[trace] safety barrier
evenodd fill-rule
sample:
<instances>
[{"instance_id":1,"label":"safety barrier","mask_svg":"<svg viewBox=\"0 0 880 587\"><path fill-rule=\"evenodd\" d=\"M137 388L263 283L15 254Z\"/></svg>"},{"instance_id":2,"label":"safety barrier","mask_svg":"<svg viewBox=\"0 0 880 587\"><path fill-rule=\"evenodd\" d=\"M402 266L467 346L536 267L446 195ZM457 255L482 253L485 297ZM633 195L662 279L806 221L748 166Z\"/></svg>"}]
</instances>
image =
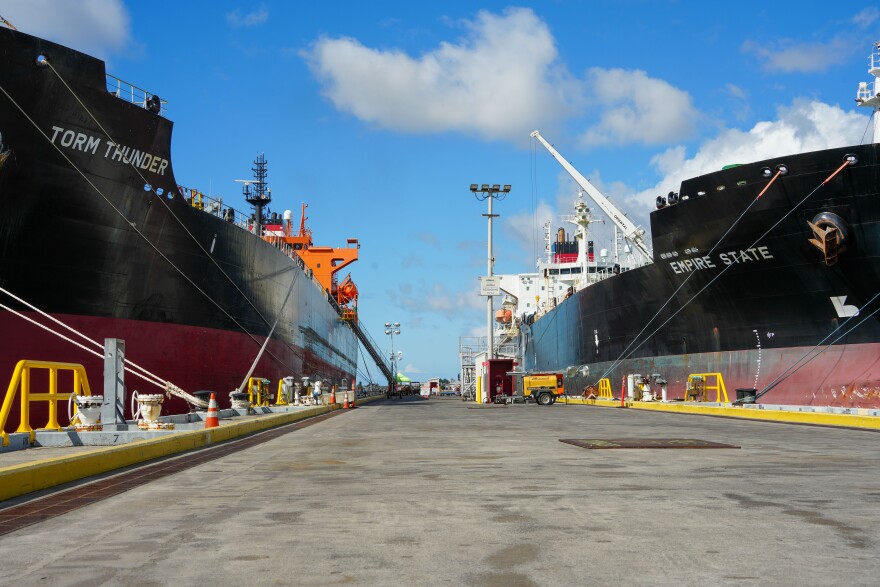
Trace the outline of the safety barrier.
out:
<instances>
[{"instance_id":1,"label":"safety barrier","mask_svg":"<svg viewBox=\"0 0 880 587\"><path fill-rule=\"evenodd\" d=\"M610 384L610 379L604 378L599 381L598 386L599 392L598 397L602 398L613 399L613 396Z\"/></svg>"},{"instance_id":2,"label":"safety barrier","mask_svg":"<svg viewBox=\"0 0 880 587\"><path fill-rule=\"evenodd\" d=\"M729 403L729 399L721 373L702 373L698 374L690 374L688 377L684 400L708 401L707 396L709 391L716 391L716 402L721 404L723 396L723 403ZM709 384L709 377L715 377L715 382L713 386Z\"/></svg>"},{"instance_id":3,"label":"safety barrier","mask_svg":"<svg viewBox=\"0 0 880 587\"><path fill-rule=\"evenodd\" d=\"M83 395L92 396L84 367L80 364L27 360L22 360L17 363L0 411L0 437L3 446L8 446L9 438L5 427L16 395L20 395L21 406L19 427L16 432L26 432L30 434L31 443L35 442L35 433L30 424L30 404L34 402L49 402L48 423L40 430L55 430L59 432L62 428L57 421L59 401L68 401L72 395ZM48 369L48 393L31 393L31 369ZM73 371L73 391L68 393L58 393L58 371Z\"/></svg>"},{"instance_id":4,"label":"safety barrier","mask_svg":"<svg viewBox=\"0 0 880 587\"><path fill-rule=\"evenodd\" d=\"M259 377L250 377L248 381L248 392L250 405L255 407L264 406L269 406L269 388L270 380Z\"/></svg>"},{"instance_id":5,"label":"safety barrier","mask_svg":"<svg viewBox=\"0 0 880 587\"><path fill-rule=\"evenodd\" d=\"M278 382L278 389L277 389L275 405L278 406L282 406L289 405L291 398L287 397L283 392L284 378L280 378ZM290 392L292 395L292 388Z\"/></svg>"}]
</instances>

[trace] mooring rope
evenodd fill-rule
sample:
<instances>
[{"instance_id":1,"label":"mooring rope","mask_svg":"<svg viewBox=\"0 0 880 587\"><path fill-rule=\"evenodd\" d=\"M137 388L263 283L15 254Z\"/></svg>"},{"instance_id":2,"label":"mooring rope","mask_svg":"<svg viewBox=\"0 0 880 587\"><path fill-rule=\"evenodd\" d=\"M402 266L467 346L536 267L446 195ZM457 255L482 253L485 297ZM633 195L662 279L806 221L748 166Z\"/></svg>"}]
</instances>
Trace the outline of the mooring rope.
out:
<instances>
[{"instance_id":1,"label":"mooring rope","mask_svg":"<svg viewBox=\"0 0 880 587\"><path fill-rule=\"evenodd\" d=\"M854 314L850 316L827 335L818 343L773 380L760 392L756 394L756 400L766 394L783 381L789 377L830 348L837 342L844 337L850 334L878 312L880 308L876 309L861 320L851 328L830 342L816 354L799 365L799 363L821 346L836 333L843 328L854 318L861 315L861 312L864 310L880 296L880 292L878 292Z\"/></svg>"},{"instance_id":2,"label":"mooring rope","mask_svg":"<svg viewBox=\"0 0 880 587\"><path fill-rule=\"evenodd\" d=\"M678 293L689 281L696 273L689 273L672 294L667 299L636 335L605 372L600 379L607 377L610 372L621 362L625 360L661 328L665 323L659 327L634 348L633 347L641 336L660 315L665 308L670 304ZM783 173L783 169L780 168L770 181L754 199L749 204L739 216L728 228L718 241L712 247L706 255L711 255L721 245L724 240L741 221L758 200ZM632 349L632 352L625 354Z\"/></svg>"},{"instance_id":3,"label":"mooring rope","mask_svg":"<svg viewBox=\"0 0 880 587\"><path fill-rule=\"evenodd\" d=\"M297 274L294 274L294 277L281 306L279 309L277 317L265 339L248 372L238 389L239 392L242 392L247 384L264 352L273 334L278 323L296 282Z\"/></svg>"},{"instance_id":4,"label":"mooring rope","mask_svg":"<svg viewBox=\"0 0 880 587\"><path fill-rule=\"evenodd\" d=\"M600 379L604 378L621 362L627 359L639 348L667 324L695 299L707 289L734 265L727 265L719 272L703 287L676 310L661 324L627 354L623 356L647 327L643 328L633 341L604 373ZM768 229L750 245L746 249L753 248L808 199L847 166L855 164L856 160L847 156L843 163L827 178L791 208ZM691 273L649 322L653 321L694 273ZM722 241L757 200L756 198L725 233L722 237ZM710 255L717 247L720 241L711 249Z\"/></svg>"},{"instance_id":5,"label":"mooring rope","mask_svg":"<svg viewBox=\"0 0 880 587\"><path fill-rule=\"evenodd\" d=\"M163 197L158 197L159 200L168 212L183 229L196 245L236 290L265 324L269 327L269 321L260 311L251 299L228 274L214 257L210 254L178 216L174 212ZM114 145L119 145L110 133L105 128L66 81L48 60L44 62L58 78L98 127ZM141 172L139 168L129 159L128 164L146 185L152 185ZM281 341L296 355L303 356L298 350L292 347L285 341ZM281 365L288 367L282 360L270 352L269 354ZM250 334L241 325L235 322L245 333Z\"/></svg>"}]
</instances>

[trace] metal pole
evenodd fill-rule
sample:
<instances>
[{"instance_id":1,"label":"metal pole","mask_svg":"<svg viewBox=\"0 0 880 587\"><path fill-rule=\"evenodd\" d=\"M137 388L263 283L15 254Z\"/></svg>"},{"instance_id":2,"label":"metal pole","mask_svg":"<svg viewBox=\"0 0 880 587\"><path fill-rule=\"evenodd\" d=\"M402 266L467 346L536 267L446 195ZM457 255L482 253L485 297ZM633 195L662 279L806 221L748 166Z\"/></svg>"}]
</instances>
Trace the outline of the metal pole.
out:
<instances>
[{"instance_id":1,"label":"metal pole","mask_svg":"<svg viewBox=\"0 0 880 587\"><path fill-rule=\"evenodd\" d=\"M101 413L101 420L104 431L115 431L128 430L124 414L125 391L124 374L125 340L105 337L104 346L104 398Z\"/></svg>"},{"instance_id":2,"label":"metal pole","mask_svg":"<svg viewBox=\"0 0 880 587\"><path fill-rule=\"evenodd\" d=\"M487 277L492 277L493 273L492 228L493 215L492 211L493 207L493 194L489 192L488 203L488 249L487 272ZM493 316L493 296L488 294L487 299L488 312L487 319L488 345L488 351L487 358L490 359L494 358Z\"/></svg>"},{"instance_id":3,"label":"metal pole","mask_svg":"<svg viewBox=\"0 0 880 587\"><path fill-rule=\"evenodd\" d=\"M391 339L391 357L390 355L393 377L392 390L392 394L397 391L396 385L397 381L396 382L397 369L394 352L393 340L394 336L393 327L390 335Z\"/></svg>"}]
</instances>

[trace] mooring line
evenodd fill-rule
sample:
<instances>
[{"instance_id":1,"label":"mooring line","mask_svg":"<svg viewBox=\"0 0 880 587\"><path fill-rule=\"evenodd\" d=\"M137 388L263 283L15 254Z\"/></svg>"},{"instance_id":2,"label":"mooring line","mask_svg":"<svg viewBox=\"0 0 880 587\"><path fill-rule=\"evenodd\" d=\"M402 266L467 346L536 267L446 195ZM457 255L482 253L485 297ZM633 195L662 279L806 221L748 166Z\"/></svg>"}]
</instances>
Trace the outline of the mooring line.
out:
<instances>
[{"instance_id":1,"label":"mooring line","mask_svg":"<svg viewBox=\"0 0 880 587\"><path fill-rule=\"evenodd\" d=\"M621 362L629 358L633 353L658 332L694 300L730 269L734 265L727 265L718 273L701 289L683 304L626 355L618 358L604 373L600 379L605 377ZM791 208L750 245L746 249L753 248L807 200L847 166L854 165L858 160L852 156L846 156L843 163L827 178ZM674 295L681 289L680 285L659 311L655 314L655 318L669 302ZM757 200L757 197L740 216L734 224L738 223L749 209ZM685 280L682 285L687 282L694 273L691 273ZM729 233L733 226L722 236L722 240ZM710 253L716 249L720 241L711 249ZM644 329L636 337L640 336Z\"/></svg>"}]
</instances>

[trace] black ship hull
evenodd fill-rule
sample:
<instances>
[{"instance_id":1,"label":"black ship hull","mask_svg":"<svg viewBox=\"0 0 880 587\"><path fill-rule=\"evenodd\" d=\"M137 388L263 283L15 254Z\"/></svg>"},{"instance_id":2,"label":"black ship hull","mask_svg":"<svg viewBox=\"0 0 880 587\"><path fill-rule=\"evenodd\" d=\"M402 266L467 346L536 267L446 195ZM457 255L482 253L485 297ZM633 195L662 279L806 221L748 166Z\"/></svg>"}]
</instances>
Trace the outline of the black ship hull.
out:
<instances>
[{"instance_id":1,"label":"black ship hull","mask_svg":"<svg viewBox=\"0 0 880 587\"><path fill-rule=\"evenodd\" d=\"M307 376L333 383L349 383L356 373L357 342L351 330L340 320L335 306L290 251L283 251L234 223L192 206L180 193L170 160L171 122L150 110L107 91L103 62L55 44L4 28L0 33L0 133L4 155L0 167L0 286L99 341L107 337L126 339L128 358L186 390L211 389L225 402L227 392L238 387L268 335L271 339L253 374L275 380L283 376ZM83 363L96 381L101 381L102 361L5 310L0 310L0 373L9 376L21 358ZM45 324L46 320L1 292L2 303ZM154 393L150 386L130 377L128 386ZM41 54L51 65L40 67L34 60Z\"/></svg>"},{"instance_id":2,"label":"black ship hull","mask_svg":"<svg viewBox=\"0 0 880 587\"><path fill-rule=\"evenodd\" d=\"M616 394L626 374L659 374L669 381L670 397L683 398L688 374L721 373L731 397L735 388L766 390L761 402L880 408L880 313L880 236L880 147L864 145L790 156L731 168L683 182L679 195L688 199L651 213L654 263L613 276L582 289L521 330L525 366L532 370L569 370L574 388L595 383L599 377L609 377ZM832 217L846 238L836 257L826 262L826 255L810 242L815 236L810 224ZM756 202L780 164L787 168ZM849 155L855 155L855 161L831 177Z\"/></svg>"}]
</instances>

